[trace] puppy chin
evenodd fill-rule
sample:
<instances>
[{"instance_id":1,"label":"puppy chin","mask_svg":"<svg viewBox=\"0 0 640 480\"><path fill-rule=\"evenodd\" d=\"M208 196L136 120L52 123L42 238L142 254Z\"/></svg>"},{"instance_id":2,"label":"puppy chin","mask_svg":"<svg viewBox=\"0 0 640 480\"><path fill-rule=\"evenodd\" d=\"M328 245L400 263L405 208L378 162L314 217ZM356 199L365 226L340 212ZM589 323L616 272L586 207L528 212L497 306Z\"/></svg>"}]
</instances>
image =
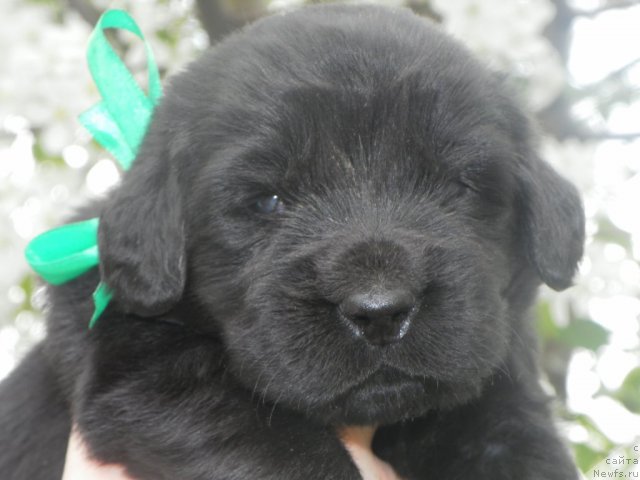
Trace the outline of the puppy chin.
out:
<instances>
[{"instance_id":1,"label":"puppy chin","mask_svg":"<svg viewBox=\"0 0 640 480\"><path fill-rule=\"evenodd\" d=\"M423 416L431 410L446 410L461 405L479 396L482 390L481 381L455 385L433 379L410 377L391 370L381 370L327 403L316 405L307 412L323 423L335 425L380 425L391 424Z\"/></svg>"}]
</instances>

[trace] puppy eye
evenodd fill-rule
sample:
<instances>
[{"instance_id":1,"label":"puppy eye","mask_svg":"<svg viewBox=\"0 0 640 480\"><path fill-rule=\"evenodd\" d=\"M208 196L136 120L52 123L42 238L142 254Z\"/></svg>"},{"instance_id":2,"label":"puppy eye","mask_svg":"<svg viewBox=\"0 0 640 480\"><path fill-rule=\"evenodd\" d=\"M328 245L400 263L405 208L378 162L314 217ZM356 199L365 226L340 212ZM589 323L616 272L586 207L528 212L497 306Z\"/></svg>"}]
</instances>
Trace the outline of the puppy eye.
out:
<instances>
[{"instance_id":1,"label":"puppy eye","mask_svg":"<svg viewBox=\"0 0 640 480\"><path fill-rule=\"evenodd\" d=\"M266 214L271 214L282 213L284 210L284 204L282 200L276 195L266 195L258 198L252 206L253 210L259 213Z\"/></svg>"},{"instance_id":2,"label":"puppy eye","mask_svg":"<svg viewBox=\"0 0 640 480\"><path fill-rule=\"evenodd\" d=\"M465 179L459 179L457 182L460 187L466 192L475 193L479 193L479 190L477 186L471 182Z\"/></svg>"}]
</instances>

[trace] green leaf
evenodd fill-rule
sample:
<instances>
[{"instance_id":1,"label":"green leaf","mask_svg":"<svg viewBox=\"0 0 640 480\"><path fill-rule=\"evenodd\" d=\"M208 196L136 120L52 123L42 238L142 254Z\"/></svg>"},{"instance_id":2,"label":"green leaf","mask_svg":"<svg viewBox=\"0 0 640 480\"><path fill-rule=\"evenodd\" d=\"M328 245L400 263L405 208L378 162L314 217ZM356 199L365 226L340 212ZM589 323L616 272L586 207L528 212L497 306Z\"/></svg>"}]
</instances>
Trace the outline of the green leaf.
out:
<instances>
[{"instance_id":1,"label":"green leaf","mask_svg":"<svg viewBox=\"0 0 640 480\"><path fill-rule=\"evenodd\" d=\"M598 225L598 230L594 237L599 241L605 243L611 242L619 245L629 251L633 248L633 244L631 236L629 233L624 231L619 228L606 216L599 216L595 219Z\"/></svg>"},{"instance_id":2,"label":"green leaf","mask_svg":"<svg viewBox=\"0 0 640 480\"><path fill-rule=\"evenodd\" d=\"M571 322L567 327L559 331L557 338L560 342L572 347L582 347L594 351L603 345L607 344L610 332L600 325L590 320L582 319Z\"/></svg>"},{"instance_id":3,"label":"green leaf","mask_svg":"<svg viewBox=\"0 0 640 480\"><path fill-rule=\"evenodd\" d=\"M35 141L33 148L33 153L36 160L41 163L49 163L57 167L66 167L63 157L60 155L53 155L46 152L39 141Z\"/></svg>"},{"instance_id":4,"label":"green leaf","mask_svg":"<svg viewBox=\"0 0 640 480\"><path fill-rule=\"evenodd\" d=\"M585 444L580 443L573 445L573 449L578 467L582 472L586 472L598 463L602 458L602 452L597 451Z\"/></svg>"},{"instance_id":5,"label":"green leaf","mask_svg":"<svg viewBox=\"0 0 640 480\"><path fill-rule=\"evenodd\" d=\"M628 410L636 414L640 414L640 367L637 367L630 371L625 378L620 388L614 393L613 397L620 401Z\"/></svg>"},{"instance_id":6,"label":"green leaf","mask_svg":"<svg viewBox=\"0 0 640 480\"><path fill-rule=\"evenodd\" d=\"M558 335L559 329L552 316L549 302L539 301L536 307L537 324L536 324L539 335L545 339L553 338Z\"/></svg>"},{"instance_id":7,"label":"green leaf","mask_svg":"<svg viewBox=\"0 0 640 480\"><path fill-rule=\"evenodd\" d=\"M615 446L601 430L596 425L590 417L584 414L576 414L572 415L571 414L569 419L586 428L589 433L590 444L595 450L601 454L601 458L607 453L611 451Z\"/></svg>"}]
</instances>

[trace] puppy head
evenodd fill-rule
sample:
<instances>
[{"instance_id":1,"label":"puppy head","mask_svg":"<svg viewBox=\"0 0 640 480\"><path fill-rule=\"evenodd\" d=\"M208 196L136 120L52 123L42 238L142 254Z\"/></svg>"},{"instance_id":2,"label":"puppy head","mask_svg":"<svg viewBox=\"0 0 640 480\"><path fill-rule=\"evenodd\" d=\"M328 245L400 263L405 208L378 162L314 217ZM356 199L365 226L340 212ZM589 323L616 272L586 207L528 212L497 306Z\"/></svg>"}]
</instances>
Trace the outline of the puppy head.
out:
<instances>
[{"instance_id":1,"label":"puppy head","mask_svg":"<svg viewBox=\"0 0 640 480\"><path fill-rule=\"evenodd\" d=\"M223 338L231 368L238 380L271 400L333 423L384 423L420 415L430 408L456 405L478 395L485 380L505 364L518 318L540 280L559 290L569 285L582 251L584 217L576 191L533 154L527 122L504 94L498 81L434 27L408 13L375 7L321 6L267 19L229 39L174 80L157 112L138 158L101 217L100 243L102 275L123 310L146 316L158 315L180 301L197 305L198 314L184 321Z\"/></svg>"}]
</instances>

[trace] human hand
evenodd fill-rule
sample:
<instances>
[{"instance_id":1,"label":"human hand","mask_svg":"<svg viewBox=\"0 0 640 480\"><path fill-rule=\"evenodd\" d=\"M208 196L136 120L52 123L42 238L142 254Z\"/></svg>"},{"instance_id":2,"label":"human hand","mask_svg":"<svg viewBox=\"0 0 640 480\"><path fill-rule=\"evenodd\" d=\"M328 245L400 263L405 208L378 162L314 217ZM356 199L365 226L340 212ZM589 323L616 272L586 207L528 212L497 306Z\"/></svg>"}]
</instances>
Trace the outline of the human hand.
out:
<instances>
[{"instance_id":1,"label":"human hand","mask_svg":"<svg viewBox=\"0 0 640 480\"><path fill-rule=\"evenodd\" d=\"M337 434L358 468L364 480L401 480L390 465L376 457L371 450L371 444L376 427L343 427ZM77 430L73 428L71 434L67 450L63 480L135 480L126 474L124 468L118 465L101 464L89 456L86 448Z\"/></svg>"},{"instance_id":2,"label":"human hand","mask_svg":"<svg viewBox=\"0 0 640 480\"><path fill-rule=\"evenodd\" d=\"M377 457L376 457L371 448L373 437L375 433L375 427L365 426L367 427L344 427L338 431L339 438L351 456L354 462L358 468L364 480L402 480L395 472L391 466Z\"/></svg>"},{"instance_id":3,"label":"human hand","mask_svg":"<svg viewBox=\"0 0 640 480\"><path fill-rule=\"evenodd\" d=\"M126 474L124 468L118 465L101 464L95 460L90 458L87 450L77 430L74 428L71 433L68 445L65 463L65 467L62 480L134 480Z\"/></svg>"}]
</instances>

